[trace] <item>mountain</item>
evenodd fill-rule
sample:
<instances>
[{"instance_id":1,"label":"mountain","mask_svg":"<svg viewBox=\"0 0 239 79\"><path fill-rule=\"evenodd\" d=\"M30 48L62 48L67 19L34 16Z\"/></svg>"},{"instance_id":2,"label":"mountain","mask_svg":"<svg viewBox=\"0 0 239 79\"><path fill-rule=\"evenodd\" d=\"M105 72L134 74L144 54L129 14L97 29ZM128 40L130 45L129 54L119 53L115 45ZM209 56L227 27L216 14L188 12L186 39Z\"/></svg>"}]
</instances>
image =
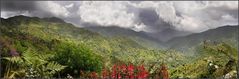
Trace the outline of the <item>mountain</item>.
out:
<instances>
[{"instance_id":1,"label":"mountain","mask_svg":"<svg viewBox=\"0 0 239 79\"><path fill-rule=\"evenodd\" d=\"M189 48L193 46L197 45L202 42L206 40L208 41L219 42L226 42L231 44L232 45L237 47L238 43L237 45L238 37L238 25L233 26L227 25L228 26L217 27L219 28L212 29L199 33L192 34L185 36L180 37L176 37L166 42L167 46L167 47L172 48L180 49Z\"/></svg>"},{"instance_id":2,"label":"mountain","mask_svg":"<svg viewBox=\"0 0 239 79\"><path fill-rule=\"evenodd\" d=\"M227 42L234 45L234 46L238 46L235 43L237 39L238 30L238 26L223 26L218 28L212 29L199 33L191 33L187 32L179 31L169 28L157 33L152 33L138 32L128 29L118 27L114 26L108 27L102 27L97 26L93 27L84 27L87 29L91 31L96 32L104 36L108 37L121 36L130 38L130 39L135 41L139 44L145 47L160 49L166 49L170 48L182 50L190 48L199 44L205 40L210 40L216 42Z\"/></svg>"},{"instance_id":3,"label":"mountain","mask_svg":"<svg viewBox=\"0 0 239 79\"><path fill-rule=\"evenodd\" d=\"M117 52L126 53L127 48L128 49L134 48L137 49L145 49L145 48L134 41L128 38L124 37L115 37L109 38L101 35L95 32L93 32L83 28L79 28L69 23L66 23L58 18L49 19L33 17L29 17L20 15L20 16L11 17L7 19L5 19L1 18L1 22L0 33L1 37L11 38L13 40L11 41L18 40L17 38L22 38L27 37L37 39L44 41L52 41L57 40L65 42L72 41L77 44L79 43L83 43L90 47L94 52L101 55L105 54L106 57L108 55L106 54L119 53ZM23 39L21 40L26 40L30 42L34 42L34 40L32 39Z\"/></svg>"},{"instance_id":4,"label":"mountain","mask_svg":"<svg viewBox=\"0 0 239 79\"><path fill-rule=\"evenodd\" d=\"M153 33L149 33L148 35L152 36L154 38L162 41L165 42L169 40L175 38L173 37L178 37L185 36L191 34L190 32L180 31L176 30L172 28L169 28L165 29L159 32Z\"/></svg>"},{"instance_id":5,"label":"mountain","mask_svg":"<svg viewBox=\"0 0 239 79\"><path fill-rule=\"evenodd\" d=\"M126 64L134 64L136 67L145 66L149 72L153 71L151 75L155 75L155 74L162 63L167 64L167 70L168 68L170 78L209 78L215 75L215 78L219 78L230 72L235 72L238 59L237 55L238 49L233 45L237 45L238 41L238 26L226 26L213 29L200 33L174 38L166 42L159 41L143 32L134 32L136 31L115 27L96 27L80 28L55 17L46 19L44 18L21 16L15 16L5 19L1 17L0 36L0 47L1 57L6 58L7 60L3 60L1 67L1 75L10 72L18 72L23 74L22 78L27 78L24 74L28 73L30 67L39 73L50 72L48 68L48 63L42 64L42 62L53 62L66 67L65 69L52 75L52 77L56 77L61 76L61 78L66 78L69 74L74 77L82 77L81 73L96 72L100 74L103 68L111 68L116 65ZM175 50L197 46L199 43L198 50L194 51L192 56L187 54L192 52L185 53ZM227 43L222 43L216 44L213 42L203 45L199 44L205 40L224 41ZM13 62L9 62L7 58L14 58L19 57L24 61L19 61L19 63L9 64L15 62L15 58ZM168 31L164 31L165 35L178 32L169 29ZM160 46L163 45L174 48L172 49L163 50ZM208 67L211 62L220 68L214 71L214 66ZM161 45L156 49L149 49L154 45ZM226 50L217 51L223 47ZM49 67L51 69L55 70L55 67ZM17 73L14 77L20 77ZM11 66L10 71L6 70ZM212 72L214 74L208 74Z\"/></svg>"},{"instance_id":6,"label":"mountain","mask_svg":"<svg viewBox=\"0 0 239 79\"><path fill-rule=\"evenodd\" d=\"M5 19L1 18L0 37L0 43L4 43L4 49L0 49L0 50L4 50L2 57L7 56L10 49L14 49L18 52L23 52L30 48L36 50L37 52L48 53L55 52L59 52L52 49L58 50L62 43L72 44L77 46L78 44L83 45L88 48L92 50L95 54L101 56L107 63L115 61L136 62L143 60L148 61L152 61L152 57L158 58L156 61L170 57L172 57L170 53L161 53L165 51L159 50L149 49L150 45L160 45L156 42L151 42L156 40L149 37L142 32L137 32L120 28L114 27L108 29L106 28L100 30L103 32L94 32L93 30L89 30L89 28L80 28L73 25L69 23L64 22L58 18L50 19L41 18L35 17L30 17L19 15L21 16L16 16ZM107 36L103 34L106 29ZM65 48L72 48L68 46L71 46L66 45ZM182 57L180 52L176 54ZM72 49L68 51L73 51ZM99 31L98 29L97 27L97 31Z\"/></svg>"},{"instance_id":7,"label":"mountain","mask_svg":"<svg viewBox=\"0 0 239 79\"><path fill-rule=\"evenodd\" d=\"M104 36L108 37L121 36L125 37L130 38L130 39L135 41L141 45L147 48L155 48L159 49L160 48L164 48L163 43L159 40L155 38L154 38L146 33L141 31L139 32L134 31L134 30L122 28L114 26L104 27L96 26L92 26L90 27L84 27L87 29L91 31L99 33Z\"/></svg>"},{"instance_id":8,"label":"mountain","mask_svg":"<svg viewBox=\"0 0 239 79\"><path fill-rule=\"evenodd\" d=\"M61 23L65 23L65 21L59 18L55 17L48 17L44 18L41 18L44 20L50 22L54 22Z\"/></svg>"},{"instance_id":9,"label":"mountain","mask_svg":"<svg viewBox=\"0 0 239 79\"><path fill-rule=\"evenodd\" d=\"M79 28L56 17L45 18L31 17L24 16L20 15L20 16L11 17L7 19L5 19L1 18L1 23L6 24L7 28L12 29L16 28L20 29L24 29L21 31L26 31L33 35L38 36L43 36L40 38L47 38L46 34L58 37L61 36L66 38L85 41L87 43L93 43L89 45L96 45L107 40L110 47L110 43L118 44L115 46L120 46L124 48L134 47L138 48L151 48L158 49L173 48L177 49L188 48L197 45L205 40L218 41L230 41L234 46L238 46L232 42L236 42L237 34L238 33L237 28L239 26L223 26L215 29L211 29L207 31L188 35L186 35L190 33L177 31L173 29L167 29L162 31L158 33L151 34L140 31L141 32L137 32L133 30L118 27L114 26L106 27L93 26L89 27ZM161 41L158 39L167 39L169 41ZM24 28L33 29L31 30L27 30ZM21 24L26 25L20 27ZM129 42L127 43L121 43L123 42ZM42 32L40 33L35 33L37 32ZM116 42L111 42L113 41L118 41ZM90 40L94 40L93 42ZM100 47L102 46L98 46L96 47ZM101 45L104 47L106 46ZM2 30L5 31L7 30ZM174 37L177 36L179 37Z\"/></svg>"}]
</instances>

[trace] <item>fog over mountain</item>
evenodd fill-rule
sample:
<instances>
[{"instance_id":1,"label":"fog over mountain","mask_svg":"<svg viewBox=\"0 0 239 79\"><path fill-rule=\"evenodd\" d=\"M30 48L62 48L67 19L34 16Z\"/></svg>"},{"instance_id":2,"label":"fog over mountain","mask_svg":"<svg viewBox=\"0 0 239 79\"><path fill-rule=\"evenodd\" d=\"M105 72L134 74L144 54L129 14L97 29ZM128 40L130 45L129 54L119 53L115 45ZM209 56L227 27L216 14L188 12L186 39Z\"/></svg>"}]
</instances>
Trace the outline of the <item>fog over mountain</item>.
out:
<instances>
[{"instance_id":1,"label":"fog over mountain","mask_svg":"<svg viewBox=\"0 0 239 79\"><path fill-rule=\"evenodd\" d=\"M238 1L181 1L183 2L173 1L66 1L20 1L1 1L1 17L6 18L11 17L17 15L34 16L41 17L57 17L62 19L67 22L71 23L79 27L87 27L91 26L102 27L109 27L114 26L131 30L138 32L143 32L152 37L158 39L162 41L166 41L174 37L180 36L184 36L193 33L197 33L205 31L209 29L213 29L221 26L228 25L238 25Z\"/></svg>"}]
</instances>

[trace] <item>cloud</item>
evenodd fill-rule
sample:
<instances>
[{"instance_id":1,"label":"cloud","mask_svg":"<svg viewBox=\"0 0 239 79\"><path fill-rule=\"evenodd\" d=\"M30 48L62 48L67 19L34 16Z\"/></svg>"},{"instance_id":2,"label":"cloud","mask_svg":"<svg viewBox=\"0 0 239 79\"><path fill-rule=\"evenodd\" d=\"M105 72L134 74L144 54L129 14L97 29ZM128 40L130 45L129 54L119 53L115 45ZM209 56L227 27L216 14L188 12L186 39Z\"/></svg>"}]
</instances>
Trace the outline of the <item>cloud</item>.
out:
<instances>
[{"instance_id":1,"label":"cloud","mask_svg":"<svg viewBox=\"0 0 239 79\"><path fill-rule=\"evenodd\" d=\"M181 21L177 24L180 24L177 26L181 26L184 30L195 32L200 32L204 31L208 29L214 28L225 25L229 24L230 25L238 24L238 23L226 21L225 20L225 19L221 17L226 15L233 16L234 17L230 17L235 21L238 21L238 7L237 8L234 6L238 6L238 4L239 3L235 4L232 2L225 2L221 1L215 2L216 1L210 2L211 1L201 2L195 2L189 1L191 2L175 3L176 12L177 11L183 15L183 17L181 17ZM186 23L186 25L185 22L190 22L191 24ZM188 28L192 28L192 29L186 29ZM193 28L191 27L195 27Z\"/></svg>"},{"instance_id":2,"label":"cloud","mask_svg":"<svg viewBox=\"0 0 239 79\"><path fill-rule=\"evenodd\" d=\"M201 32L211 28L215 28L221 26L229 24L238 24L238 3L236 2L231 1L227 2L219 1L218 2L214 1L213 2L205 1L201 2L197 1L183 1L179 2L179 1L174 2L160 1L161 2L155 1L156 2L151 1L147 1L145 2L141 2L137 4L134 4L134 6L143 8L148 7L155 9L155 10L159 16L159 18L165 22L171 24L169 25L174 26L175 29L183 31L196 32ZM225 21L225 19L221 17L224 16L227 15L232 16L230 20Z\"/></svg>"},{"instance_id":3,"label":"cloud","mask_svg":"<svg viewBox=\"0 0 239 79\"><path fill-rule=\"evenodd\" d=\"M21 11L25 10L23 11L28 10L35 10L38 8L35 6L36 2L34 1L20 1L22 2L18 1L1 1L1 10L6 11Z\"/></svg>"},{"instance_id":4,"label":"cloud","mask_svg":"<svg viewBox=\"0 0 239 79\"><path fill-rule=\"evenodd\" d=\"M83 22L90 22L98 24L102 26L120 26L124 28L133 28L134 26L138 26L140 25L138 21L137 23L137 15L135 13L129 12L127 5L127 3L119 1L106 2L100 1L90 2L92 1L85 1L87 2L83 2L79 8L78 13L78 14L82 19Z\"/></svg>"},{"instance_id":5,"label":"cloud","mask_svg":"<svg viewBox=\"0 0 239 79\"><path fill-rule=\"evenodd\" d=\"M166 22L160 17L159 16L155 10L151 8L141 8L139 12L138 19L139 17L139 21L145 25L146 25L147 28L143 28L147 31L152 32L156 32L161 31L168 28L173 28L170 24Z\"/></svg>"},{"instance_id":6,"label":"cloud","mask_svg":"<svg viewBox=\"0 0 239 79\"><path fill-rule=\"evenodd\" d=\"M5 17L5 18L20 14L29 16L48 17L52 16L61 18L69 22L82 27L82 24L91 24L105 27L116 26L131 29L136 31L155 32L159 32L165 29L175 29L180 31L193 32L201 32L210 29L225 25L233 25L238 24L238 1L26 1L20 2L8 1L4 1L1 6L2 11L1 12L1 17ZM87 27L86 25L83 26Z\"/></svg>"},{"instance_id":7,"label":"cloud","mask_svg":"<svg viewBox=\"0 0 239 79\"><path fill-rule=\"evenodd\" d=\"M69 13L66 8L66 7L60 5L52 1L25 1L21 2L15 1L4 1L1 6L1 11L2 9L1 13L3 13L2 17L10 17L21 14L22 15L30 16L47 17L67 17Z\"/></svg>"},{"instance_id":8,"label":"cloud","mask_svg":"<svg viewBox=\"0 0 239 79\"><path fill-rule=\"evenodd\" d=\"M108 26L119 26L119 27L132 29L136 31L140 31L153 32L162 30L166 28L170 28L170 25L166 22L162 21L168 19L166 18L161 18L168 15L167 14L167 13L162 14L162 16L158 15L157 14L158 11L155 11L155 9L151 7L144 7L136 6L141 2L133 3L135 2L123 1L110 1L112 2L106 1L107 2L97 1L93 2L87 1L89 2L83 2L80 6L78 11L78 15L81 16L82 21L85 22L89 22L99 24L99 25L107 27Z\"/></svg>"},{"instance_id":9,"label":"cloud","mask_svg":"<svg viewBox=\"0 0 239 79\"><path fill-rule=\"evenodd\" d=\"M39 10L45 12L46 14L49 13L49 14L54 16L57 17L66 17L70 14L69 13L65 6L63 6L52 1L46 1L42 2L41 1L37 2L38 6L37 4Z\"/></svg>"},{"instance_id":10,"label":"cloud","mask_svg":"<svg viewBox=\"0 0 239 79\"><path fill-rule=\"evenodd\" d=\"M64 6L67 8L71 8L75 5L72 3L71 4Z\"/></svg>"}]
</instances>

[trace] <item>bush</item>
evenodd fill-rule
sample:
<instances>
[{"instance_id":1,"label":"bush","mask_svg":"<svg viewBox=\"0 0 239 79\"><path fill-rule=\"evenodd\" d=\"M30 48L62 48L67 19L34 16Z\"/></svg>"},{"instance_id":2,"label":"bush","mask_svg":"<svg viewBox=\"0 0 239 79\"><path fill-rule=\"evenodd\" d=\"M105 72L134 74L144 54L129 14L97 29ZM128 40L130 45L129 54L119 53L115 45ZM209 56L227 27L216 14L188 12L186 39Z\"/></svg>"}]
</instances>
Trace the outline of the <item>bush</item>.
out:
<instances>
[{"instance_id":1,"label":"bush","mask_svg":"<svg viewBox=\"0 0 239 79\"><path fill-rule=\"evenodd\" d=\"M71 43L61 43L56 46L56 53L54 59L54 60L63 65L65 65L68 67L61 73L65 73L61 75L65 75L69 74L75 77L78 77L81 70L82 71L97 71L97 72L101 70L102 66L102 62L99 56L94 54L91 50L84 45L80 44L78 45Z\"/></svg>"}]
</instances>

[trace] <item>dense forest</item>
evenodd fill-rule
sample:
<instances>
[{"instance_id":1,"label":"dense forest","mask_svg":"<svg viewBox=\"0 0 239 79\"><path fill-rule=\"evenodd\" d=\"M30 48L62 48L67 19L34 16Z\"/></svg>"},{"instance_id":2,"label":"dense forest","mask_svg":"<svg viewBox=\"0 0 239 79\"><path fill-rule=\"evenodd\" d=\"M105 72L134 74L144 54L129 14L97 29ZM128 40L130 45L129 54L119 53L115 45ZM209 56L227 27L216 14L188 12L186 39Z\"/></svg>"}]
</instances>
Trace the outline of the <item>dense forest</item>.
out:
<instances>
[{"instance_id":1,"label":"dense forest","mask_svg":"<svg viewBox=\"0 0 239 79\"><path fill-rule=\"evenodd\" d=\"M182 37L178 37L172 40L170 40L159 46L150 47L150 41L145 42L136 40L135 38L129 37L123 35L117 36L117 34L108 36L101 33L84 28L75 27L75 26L60 19L56 18L44 18L21 16L15 16L7 19L1 18L0 35L1 70L1 78L104 78L118 78L116 79L125 78L135 79L138 78L151 78L153 79L162 78L166 79L171 78L237 78L238 58L238 26L226 26L210 30L205 32ZM147 43L147 47L143 45ZM216 33L220 34L215 35Z\"/></svg>"}]
</instances>

